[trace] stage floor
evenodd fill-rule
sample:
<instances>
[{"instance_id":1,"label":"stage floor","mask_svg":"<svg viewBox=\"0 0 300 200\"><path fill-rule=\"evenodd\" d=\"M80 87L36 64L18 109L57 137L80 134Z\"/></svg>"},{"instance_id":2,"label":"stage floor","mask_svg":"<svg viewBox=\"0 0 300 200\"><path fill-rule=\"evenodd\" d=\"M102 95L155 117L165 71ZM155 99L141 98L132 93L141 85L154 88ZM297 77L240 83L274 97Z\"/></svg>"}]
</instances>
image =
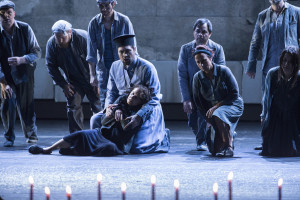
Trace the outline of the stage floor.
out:
<instances>
[{"instance_id":1,"label":"stage floor","mask_svg":"<svg viewBox=\"0 0 300 200\"><path fill-rule=\"evenodd\" d=\"M253 147L261 143L259 123L239 123L237 130L238 135L235 144L235 154L233 158L214 158L207 152L200 152L196 151L195 137L188 128L186 122L179 121L166 123L171 132L171 148L169 153L161 154L137 155L128 155L113 157L88 157L62 156L56 151L49 155L32 155L28 153L24 137L18 123L16 136L15 147L9 148L1 147L4 139L1 134L0 161L0 196L6 200L18 200L29 199L30 186L28 180L29 175L34 177L34 200L45 199L44 187L48 186L51 191L51 199L66 199L65 190L66 186L70 185L72 189L72 200L84 200L97 199L97 184L96 177L99 172L104 176L101 186L103 199L121 199L120 183L124 181L127 185L126 199L151 199L151 186L150 179L151 175L155 175L157 179L156 186L156 199L175 199L174 179L178 179L180 183L179 192L179 199L213 199L213 185L216 181L219 185L218 199L228 199L228 184L227 177L229 172L233 171L234 175L232 184L233 190L233 199L247 200L278 199L278 188L277 183L279 178L283 178L283 199L299 199L300 185L300 158L266 158L258 155L259 151L254 151ZM39 145L50 145L68 132L67 121L38 121Z\"/></svg>"}]
</instances>

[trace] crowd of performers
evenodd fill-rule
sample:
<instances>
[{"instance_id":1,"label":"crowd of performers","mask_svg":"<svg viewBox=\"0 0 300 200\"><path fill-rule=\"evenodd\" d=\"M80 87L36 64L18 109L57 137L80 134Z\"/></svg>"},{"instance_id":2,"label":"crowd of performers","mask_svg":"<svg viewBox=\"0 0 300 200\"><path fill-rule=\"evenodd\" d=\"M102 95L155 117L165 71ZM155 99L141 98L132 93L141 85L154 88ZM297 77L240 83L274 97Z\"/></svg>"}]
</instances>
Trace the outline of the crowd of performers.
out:
<instances>
[{"instance_id":1,"label":"crowd of performers","mask_svg":"<svg viewBox=\"0 0 300 200\"><path fill-rule=\"evenodd\" d=\"M168 152L170 147L170 130L166 129L161 104L160 84L155 66L138 55L136 40L132 23L127 16L114 10L117 0L95 0L100 11L89 23L88 30L74 29L70 23L64 20L56 21L51 29L52 35L47 42L45 58L48 71L55 84L61 87L66 97L69 134L48 147L33 145L28 149L31 154L49 154L57 148L62 155L109 156L124 154L140 154L160 152ZM270 0L270 7L259 13L251 41L246 74L251 78L255 78L258 53L262 50L262 109L261 118L263 143L255 149L261 149L260 156L298 156L300 149L300 75L299 70L300 8L292 5L283 0ZM210 39L213 30L211 22L205 18L199 18L192 27L194 40L181 46L178 62L178 77L184 110L188 118L188 123L196 137L197 150L210 152L212 156L223 157L232 157L234 153L234 139L236 135L235 129L244 109L244 105L236 79L226 64L223 47ZM15 120L18 113L27 144L38 142L33 96L35 61L41 57L41 49L29 24L15 20L15 4L11 1L5 0L0 2L0 18L1 22L0 47L1 118L4 126L5 147L13 147L15 138ZM89 101L93 115L90 121L90 129L83 131L83 119L82 102L85 95Z\"/></svg>"}]
</instances>

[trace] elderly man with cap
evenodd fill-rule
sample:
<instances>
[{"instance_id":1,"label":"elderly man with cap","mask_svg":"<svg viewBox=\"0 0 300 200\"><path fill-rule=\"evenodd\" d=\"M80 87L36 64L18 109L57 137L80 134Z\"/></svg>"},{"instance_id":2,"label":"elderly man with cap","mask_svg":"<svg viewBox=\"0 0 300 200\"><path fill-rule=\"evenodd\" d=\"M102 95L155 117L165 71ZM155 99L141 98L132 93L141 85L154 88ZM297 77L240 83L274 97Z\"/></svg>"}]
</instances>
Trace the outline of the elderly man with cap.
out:
<instances>
[{"instance_id":1,"label":"elderly man with cap","mask_svg":"<svg viewBox=\"0 0 300 200\"><path fill-rule=\"evenodd\" d=\"M246 69L246 74L252 79L254 79L256 74L256 69L257 59L262 45L262 64L261 68L262 72L262 91L264 94L265 83L265 79L267 74L270 69L276 66L279 66L279 60L281 53L287 46L293 45L299 47L300 31L300 8L292 5L286 2L286 0L269 0L271 5L270 7L264 10L258 14L258 16L250 45L247 68ZM261 150L263 147L259 146L254 149Z\"/></svg>"},{"instance_id":2,"label":"elderly man with cap","mask_svg":"<svg viewBox=\"0 0 300 200\"><path fill-rule=\"evenodd\" d=\"M83 122L84 118L82 108L82 102L85 95L86 95L90 103L91 109L93 113L98 113L101 109L100 101L96 91L94 89L90 83L89 68L86 58L87 52L87 32L80 29L72 29L72 25L68 22L63 20L58 20L52 27L52 32L53 34L48 41L46 48L46 65L50 75L53 79L55 84L59 85L62 89L67 99L67 114L69 122L69 132L71 133L83 129ZM64 76L60 73L59 67L63 70Z\"/></svg>"},{"instance_id":3,"label":"elderly man with cap","mask_svg":"<svg viewBox=\"0 0 300 200\"><path fill-rule=\"evenodd\" d=\"M132 24L128 17L114 10L115 5L117 4L117 0L97 0L97 4L101 12L93 18L90 22L88 28L88 45L87 49L88 54L86 60L88 61L90 69L90 83L98 89L102 108L104 107L105 97L106 97L107 85L110 67L113 62L119 59L119 58L115 42L114 43L113 38L123 34L134 34L134 32Z\"/></svg>"},{"instance_id":4,"label":"elderly man with cap","mask_svg":"<svg viewBox=\"0 0 300 200\"><path fill-rule=\"evenodd\" d=\"M6 140L4 143L5 148L13 146L15 138L14 128L15 128L16 111L18 110L21 123L24 134L27 139L26 143L33 143L37 142L37 136L36 117L34 109L34 72L36 65L36 61L41 55L41 50L34 34L30 26L26 23L15 20L15 5L13 2L5 0L0 2L0 19L1 23L0 44L0 71L1 93L1 115L4 126Z\"/></svg>"},{"instance_id":5,"label":"elderly man with cap","mask_svg":"<svg viewBox=\"0 0 300 200\"><path fill-rule=\"evenodd\" d=\"M130 153L140 154L158 152L168 152L169 148L169 130L166 130L162 110L160 103L160 84L156 70L152 63L137 56L135 44L134 35L123 35L114 39L115 43L116 43L120 60L114 62L111 67L109 75L107 96L105 101L106 107L106 114L113 112L118 112L118 117L122 118L122 112L119 110L115 111L113 103L119 96L125 94L128 89L136 85L142 85L152 89L152 99L146 104L134 115L127 118L128 122L127 126L124 128L132 129L140 127L137 133L133 138ZM102 113L98 113L91 118L91 128L97 128L101 127L101 119Z\"/></svg>"},{"instance_id":6,"label":"elderly man with cap","mask_svg":"<svg viewBox=\"0 0 300 200\"><path fill-rule=\"evenodd\" d=\"M180 52L178 62L178 76L181 93L182 97L184 113L186 111L188 119L188 124L191 128L196 137L197 147L197 151L204 151L208 149L205 142L206 124L205 120L201 113L197 110L193 101L192 86L193 77L199 70L195 61L193 57L193 53L197 45L206 45L216 53L213 58L213 62L220 65L225 65L225 57L223 47L210 39L212 32L212 25L209 19L201 18L196 20L193 27L193 32L194 40L182 46Z\"/></svg>"}]
</instances>

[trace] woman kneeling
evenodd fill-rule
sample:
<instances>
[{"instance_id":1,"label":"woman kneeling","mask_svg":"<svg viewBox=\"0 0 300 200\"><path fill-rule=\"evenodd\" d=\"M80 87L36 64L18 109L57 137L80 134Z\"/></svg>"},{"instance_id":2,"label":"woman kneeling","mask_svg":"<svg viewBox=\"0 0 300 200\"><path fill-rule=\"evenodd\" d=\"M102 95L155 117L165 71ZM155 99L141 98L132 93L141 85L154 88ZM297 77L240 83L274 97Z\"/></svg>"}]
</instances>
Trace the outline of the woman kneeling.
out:
<instances>
[{"instance_id":1,"label":"woman kneeling","mask_svg":"<svg viewBox=\"0 0 300 200\"><path fill-rule=\"evenodd\" d=\"M264 156L300 156L300 88L299 57L299 48L292 46L290 46L284 49L280 57L280 66L272 68L267 75L265 85L266 86L263 98L263 110L261 116L262 125L263 149L260 154Z\"/></svg>"},{"instance_id":2,"label":"woman kneeling","mask_svg":"<svg viewBox=\"0 0 300 200\"><path fill-rule=\"evenodd\" d=\"M238 85L235 78L228 67L213 63L212 60L214 53L209 47L202 45L198 45L194 53L194 57L197 65L201 70L194 75L193 84L193 91L194 101L197 107L205 118L208 124L206 137L209 150L213 156L224 157L233 157L233 135L238 121L243 112L243 101L239 93Z\"/></svg>"}]
</instances>

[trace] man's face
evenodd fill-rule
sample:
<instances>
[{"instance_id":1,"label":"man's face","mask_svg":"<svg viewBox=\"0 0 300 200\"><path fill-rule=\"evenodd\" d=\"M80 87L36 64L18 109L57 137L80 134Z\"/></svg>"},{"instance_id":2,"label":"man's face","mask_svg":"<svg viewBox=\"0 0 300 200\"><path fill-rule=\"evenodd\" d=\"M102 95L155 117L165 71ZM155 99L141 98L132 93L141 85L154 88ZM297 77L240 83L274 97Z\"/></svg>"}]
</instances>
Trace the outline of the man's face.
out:
<instances>
[{"instance_id":1,"label":"man's face","mask_svg":"<svg viewBox=\"0 0 300 200\"><path fill-rule=\"evenodd\" d=\"M127 46L122 46L118 48L118 54L120 59L123 63L126 66L130 65L134 60L135 58L135 54L136 48L134 47L133 49L133 47L129 45Z\"/></svg>"},{"instance_id":2,"label":"man's face","mask_svg":"<svg viewBox=\"0 0 300 200\"><path fill-rule=\"evenodd\" d=\"M205 73L208 74L211 70L213 67L212 63L212 59L206 54L205 53L195 54L195 59L196 63L200 70L201 70Z\"/></svg>"},{"instance_id":3,"label":"man's face","mask_svg":"<svg viewBox=\"0 0 300 200\"><path fill-rule=\"evenodd\" d=\"M60 48L66 48L68 47L72 37L72 31L70 30L68 31L67 31L63 33L55 33L55 39L56 43L59 47Z\"/></svg>"},{"instance_id":4,"label":"man's face","mask_svg":"<svg viewBox=\"0 0 300 200\"><path fill-rule=\"evenodd\" d=\"M4 9L0 10L0 21L2 25L2 26L6 27L4 26L10 26L14 24L15 12L13 8L8 8L10 9Z\"/></svg>"},{"instance_id":5,"label":"man's face","mask_svg":"<svg viewBox=\"0 0 300 200\"><path fill-rule=\"evenodd\" d=\"M110 2L112 3L97 3L98 6L102 15L103 15L103 17L111 16L113 13L113 9L115 6L115 2Z\"/></svg>"},{"instance_id":6,"label":"man's face","mask_svg":"<svg viewBox=\"0 0 300 200\"><path fill-rule=\"evenodd\" d=\"M194 31L193 33L194 37L194 38L196 41L197 45L201 44L206 45L207 42L211 35L211 33L209 33L207 24L206 23L201 26L197 26Z\"/></svg>"},{"instance_id":7,"label":"man's face","mask_svg":"<svg viewBox=\"0 0 300 200\"><path fill-rule=\"evenodd\" d=\"M270 0L271 5L272 9L276 12L280 12L282 9L284 5L284 0Z\"/></svg>"}]
</instances>

